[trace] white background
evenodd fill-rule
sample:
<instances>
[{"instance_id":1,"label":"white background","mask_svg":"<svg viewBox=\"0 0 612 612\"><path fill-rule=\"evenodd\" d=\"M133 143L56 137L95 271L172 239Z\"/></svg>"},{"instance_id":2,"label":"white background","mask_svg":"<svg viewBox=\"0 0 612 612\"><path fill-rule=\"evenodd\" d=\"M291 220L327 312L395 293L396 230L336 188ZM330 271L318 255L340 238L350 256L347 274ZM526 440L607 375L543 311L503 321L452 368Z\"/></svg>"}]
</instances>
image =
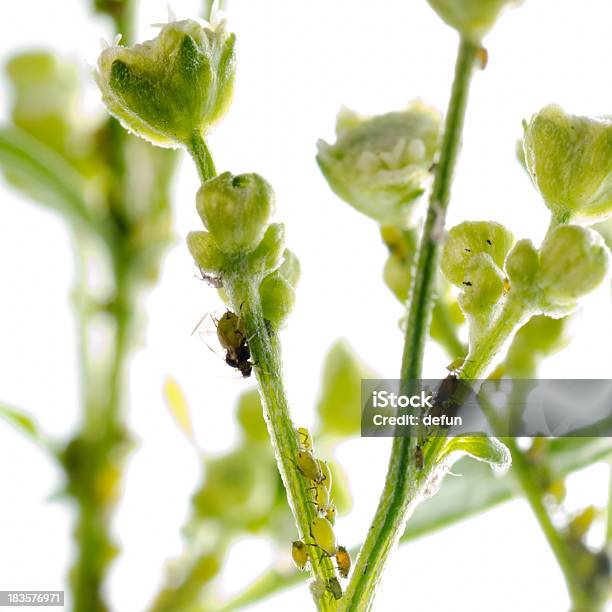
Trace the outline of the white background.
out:
<instances>
[{"instance_id":1,"label":"white background","mask_svg":"<svg viewBox=\"0 0 612 612\"><path fill-rule=\"evenodd\" d=\"M288 389L296 422L311 424L323 354L334 339L343 335L383 377L397 376L402 340L396 324L403 311L381 282L384 253L375 224L340 202L328 189L314 162L316 138L332 139L335 115L342 103L365 113L397 109L416 96L445 109L453 67L457 36L436 17L424 0L336 1L230 0L230 24L238 36L239 71L234 107L209 142L219 170L262 172L274 186L278 197L277 218L287 224L288 245L299 255L303 270L296 309L283 338ZM174 425L161 399L161 383L168 373L180 380L192 405L199 443L207 453L230 449L236 436L231 402L244 385L190 331L204 312L222 309L213 291L194 279L192 263L182 241L188 231L200 227L193 205L198 178L185 159L176 184L176 243L165 261L161 283L146 299L147 325L131 365L129 423L139 443L128 464L125 492L114 527L124 550L114 565L108 586L116 611L141 611L155 592L165 559L181 551L179 528L187 513L189 496L200 476L198 458ZM486 218L506 223L516 236L540 240L547 224L547 212L515 159L515 142L521 132L521 120L551 101L579 114L608 114L612 107L610 76L612 8L607 0L528 0L522 8L507 12L486 42L491 57L487 70L475 76L449 221ZM74 326L68 301L75 270L68 232L58 217L24 200L0 184L0 399L31 411L48 434L65 438L76 425L79 410ZM566 610L565 586L554 559L525 502L516 501L394 553L377 600L376 610L448 610ZM72 513L63 501L48 501L61 485L60 470L11 428L0 422L0 589L63 589L71 555L70 532ZM89 73L99 51L98 38L112 39L109 22L88 15L89 1L22 0L5 4L0 25L0 56L3 63L16 48L47 47L79 62L89 84L84 103L93 113L102 111ZM573 345L544 364L543 377L609 377L612 358L609 282L588 299L573 326ZM343 446L339 456L351 475L356 509L336 524L340 540L351 546L362 538L374 510L386 465L388 441L358 439ZM232 552L222 584L229 594L249 582L272 556L265 542L249 539ZM571 479L569 503L572 508L606 501L607 468L597 466ZM256 610L310 610L311 603L304 587L252 608ZM148 24L166 20L165 1L143 1L139 39L156 34ZM439 376L446 362L441 350L430 346L424 375ZM171 4L180 19L198 14L198 2L177 1ZM8 116L5 82L0 91L2 119Z\"/></svg>"}]
</instances>

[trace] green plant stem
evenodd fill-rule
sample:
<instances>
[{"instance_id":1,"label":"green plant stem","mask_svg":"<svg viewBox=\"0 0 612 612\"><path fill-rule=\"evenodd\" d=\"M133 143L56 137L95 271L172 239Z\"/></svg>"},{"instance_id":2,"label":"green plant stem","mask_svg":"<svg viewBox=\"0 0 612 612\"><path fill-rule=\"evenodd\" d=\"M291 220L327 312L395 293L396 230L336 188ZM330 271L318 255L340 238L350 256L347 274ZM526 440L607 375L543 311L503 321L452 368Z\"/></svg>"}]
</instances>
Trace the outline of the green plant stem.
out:
<instances>
[{"instance_id":1,"label":"green plant stem","mask_svg":"<svg viewBox=\"0 0 612 612\"><path fill-rule=\"evenodd\" d=\"M410 304L401 371L402 387L399 392L405 393L411 381L420 378L424 348L432 310L435 279L438 272L440 251L445 216L450 198L450 188L459 151L469 88L479 45L462 38L459 48L452 91L447 114L441 151L418 254L417 263L410 295ZM353 575L342 603L342 610L362 612L370 608L375 594L375 590L388 556L404 529L410 507L414 504L417 491L414 464L415 438L394 438L390 461L383 492L371 526L357 561Z\"/></svg>"},{"instance_id":2,"label":"green plant stem","mask_svg":"<svg viewBox=\"0 0 612 612\"><path fill-rule=\"evenodd\" d=\"M295 519L300 539L310 546L316 544L310 534L310 523L317 516L309 488L311 484L299 471L295 462L298 450L296 431L291 419L282 377L281 352L278 337L273 332L269 332L265 322L261 306L257 283L253 280L235 276L224 279L225 287L236 312L241 312L241 321L246 333L257 379L265 417L280 474L286 490L288 502ZM329 557L323 554L319 548L311 546L309 551L312 577L325 580L335 574L335 569ZM324 611L332 611L336 609L335 602L327 592L317 603L318 609Z\"/></svg>"},{"instance_id":3,"label":"green plant stem","mask_svg":"<svg viewBox=\"0 0 612 612\"><path fill-rule=\"evenodd\" d=\"M555 556L564 576L573 606L572 609L578 611L594 610L592 603L585 592L576 573L576 568L572 558L572 554L563 535L555 528L543 501L543 493L538 483L537 475L525 454L518 446L515 438L500 438L510 450L512 457L512 473L518 482Z\"/></svg>"},{"instance_id":4,"label":"green plant stem","mask_svg":"<svg viewBox=\"0 0 612 612\"><path fill-rule=\"evenodd\" d=\"M612 460L609 464L609 481L608 502L606 522L606 533L605 546L608 551L612 548Z\"/></svg>"},{"instance_id":5,"label":"green plant stem","mask_svg":"<svg viewBox=\"0 0 612 612\"><path fill-rule=\"evenodd\" d=\"M190 140L186 145L187 149L191 155L196 165L201 182L203 183L212 178L216 175L216 169L212 157L204 139L200 132L195 132Z\"/></svg>"}]
</instances>

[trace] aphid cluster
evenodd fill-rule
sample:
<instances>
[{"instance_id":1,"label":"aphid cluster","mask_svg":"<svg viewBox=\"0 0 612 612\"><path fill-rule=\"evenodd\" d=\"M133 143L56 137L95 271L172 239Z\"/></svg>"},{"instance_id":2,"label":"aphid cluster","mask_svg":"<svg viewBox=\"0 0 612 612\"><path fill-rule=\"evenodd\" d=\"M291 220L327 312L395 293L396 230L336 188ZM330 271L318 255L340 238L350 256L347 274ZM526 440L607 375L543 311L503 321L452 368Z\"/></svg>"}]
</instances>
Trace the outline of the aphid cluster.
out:
<instances>
[{"instance_id":1,"label":"aphid cluster","mask_svg":"<svg viewBox=\"0 0 612 612\"><path fill-rule=\"evenodd\" d=\"M336 516L336 509L330 499L332 482L332 476L328 464L314 456L314 448L311 436L307 429L299 428L296 432L298 440L298 450L296 456L295 464L301 475L310 481L313 501L318 515L312 519L310 526L310 536L315 542L309 546L315 546L326 556L335 559L340 578L347 579L351 565L350 555L344 546L337 545L336 538L333 527ZM310 586L315 597L320 598L328 591L335 600L342 598L342 588L337 578L333 576L324 581L316 581ZM301 570L305 569L309 558L308 545L299 540L292 543L292 555L295 565Z\"/></svg>"}]
</instances>

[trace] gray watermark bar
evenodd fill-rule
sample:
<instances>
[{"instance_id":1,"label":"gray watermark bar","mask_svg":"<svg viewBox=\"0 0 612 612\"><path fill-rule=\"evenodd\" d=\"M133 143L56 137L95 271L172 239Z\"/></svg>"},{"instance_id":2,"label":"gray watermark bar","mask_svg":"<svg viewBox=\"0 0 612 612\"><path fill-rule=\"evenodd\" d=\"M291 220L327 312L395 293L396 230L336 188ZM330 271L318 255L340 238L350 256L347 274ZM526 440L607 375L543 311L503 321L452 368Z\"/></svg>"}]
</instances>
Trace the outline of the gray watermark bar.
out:
<instances>
[{"instance_id":1,"label":"gray watermark bar","mask_svg":"<svg viewBox=\"0 0 612 612\"><path fill-rule=\"evenodd\" d=\"M46 606L53 606L64 607L64 591L45 591L31 590L29 591L19 590L13 591L0 591L0 606L21 607Z\"/></svg>"},{"instance_id":2,"label":"gray watermark bar","mask_svg":"<svg viewBox=\"0 0 612 612\"><path fill-rule=\"evenodd\" d=\"M403 437L417 435L426 438L438 435L455 436L560 437L612 437L612 380L598 379L510 379L462 380L451 374L444 379L425 379L408 381L402 385L395 379L361 380L361 435L365 437Z\"/></svg>"}]
</instances>

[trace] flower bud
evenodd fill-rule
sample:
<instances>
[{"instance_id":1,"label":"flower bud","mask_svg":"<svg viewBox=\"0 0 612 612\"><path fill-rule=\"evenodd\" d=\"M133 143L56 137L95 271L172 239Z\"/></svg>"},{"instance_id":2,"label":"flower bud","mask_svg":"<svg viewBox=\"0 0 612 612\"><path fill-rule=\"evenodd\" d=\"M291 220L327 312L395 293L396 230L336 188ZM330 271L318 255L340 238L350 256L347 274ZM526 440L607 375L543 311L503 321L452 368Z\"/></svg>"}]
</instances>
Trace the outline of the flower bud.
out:
<instances>
[{"instance_id":1,"label":"flower bud","mask_svg":"<svg viewBox=\"0 0 612 612\"><path fill-rule=\"evenodd\" d=\"M262 240L256 248L249 256L249 264L250 270L254 273L268 273L276 269L281 265L285 249L285 228L283 224L274 223L269 225Z\"/></svg>"},{"instance_id":2,"label":"flower bud","mask_svg":"<svg viewBox=\"0 0 612 612\"><path fill-rule=\"evenodd\" d=\"M271 186L258 174L246 174L234 176L228 171L202 184L197 194L196 204L199 215L219 250L227 254L242 252L249 252L256 248L262 240L274 208L274 196Z\"/></svg>"},{"instance_id":3,"label":"flower bud","mask_svg":"<svg viewBox=\"0 0 612 612\"><path fill-rule=\"evenodd\" d=\"M127 129L159 146L176 147L189 142L194 133L205 131L225 114L231 101L235 74L234 35L226 33L224 20L214 27L201 25L192 19L166 24L155 39L131 47L113 46L103 51L99 58L96 80L108 109Z\"/></svg>"},{"instance_id":4,"label":"flower bud","mask_svg":"<svg viewBox=\"0 0 612 612\"><path fill-rule=\"evenodd\" d=\"M464 313L471 315L478 315L488 313L499 300L503 292L503 277L501 271L488 254L480 253L471 259L470 263L465 272L462 283L463 290L459 297L459 303Z\"/></svg>"},{"instance_id":5,"label":"flower bud","mask_svg":"<svg viewBox=\"0 0 612 612\"><path fill-rule=\"evenodd\" d=\"M612 215L612 120L566 115L560 107L552 105L546 107L533 117L525 128L524 148L527 167L533 180L556 219L565 222L569 220L591 224Z\"/></svg>"},{"instance_id":6,"label":"flower bud","mask_svg":"<svg viewBox=\"0 0 612 612\"><path fill-rule=\"evenodd\" d=\"M517 289L528 289L533 286L539 268L538 253L530 240L522 239L516 243L508 255L505 266L512 287L516 286Z\"/></svg>"},{"instance_id":7,"label":"flower bud","mask_svg":"<svg viewBox=\"0 0 612 612\"><path fill-rule=\"evenodd\" d=\"M459 31L462 35L475 41L481 40L493 26L498 16L506 4L510 4L513 0L428 0L429 4L448 25Z\"/></svg>"},{"instance_id":8,"label":"flower bud","mask_svg":"<svg viewBox=\"0 0 612 612\"><path fill-rule=\"evenodd\" d=\"M270 322L275 330L284 324L293 308L295 301L295 290L301 272L298 258L290 250L285 249L283 262L278 269L264 278L260 286L259 291L264 318Z\"/></svg>"},{"instance_id":9,"label":"flower bud","mask_svg":"<svg viewBox=\"0 0 612 612\"><path fill-rule=\"evenodd\" d=\"M431 179L430 169L437 151L441 116L438 111L418 101L413 101L405 110L372 117L362 117L347 109L342 109L338 115L336 129L337 142L331 145L323 141L318 142L317 161L332 190L342 199L359 211L380 223L402 226L406 224L414 202L426 189Z\"/></svg>"},{"instance_id":10,"label":"flower bud","mask_svg":"<svg viewBox=\"0 0 612 612\"><path fill-rule=\"evenodd\" d=\"M540 273L539 284L551 302L561 304L570 303L593 290L601 283L607 272L609 260L608 250L599 234L593 230L573 225L557 227L545 241L540 251Z\"/></svg>"},{"instance_id":11,"label":"flower bud","mask_svg":"<svg viewBox=\"0 0 612 612\"><path fill-rule=\"evenodd\" d=\"M451 283L459 287L465 287L466 273L469 267L473 273L475 269L470 267L472 260L480 254L487 254L498 269L502 269L505 257L512 244L513 236L504 226L494 222L478 222L466 221L454 227L449 231L444 245L441 264L443 273ZM486 260L479 259L476 261L481 262Z\"/></svg>"},{"instance_id":12,"label":"flower bud","mask_svg":"<svg viewBox=\"0 0 612 612\"><path fill-rule=\"evenodd\" d=\"M218 248L210 233L203 231L192 231L187 236L187 242L188 248L198 267L203 271L209 273L220 274L224 267L225 256Z\"/></svg>"}]
</instances>

